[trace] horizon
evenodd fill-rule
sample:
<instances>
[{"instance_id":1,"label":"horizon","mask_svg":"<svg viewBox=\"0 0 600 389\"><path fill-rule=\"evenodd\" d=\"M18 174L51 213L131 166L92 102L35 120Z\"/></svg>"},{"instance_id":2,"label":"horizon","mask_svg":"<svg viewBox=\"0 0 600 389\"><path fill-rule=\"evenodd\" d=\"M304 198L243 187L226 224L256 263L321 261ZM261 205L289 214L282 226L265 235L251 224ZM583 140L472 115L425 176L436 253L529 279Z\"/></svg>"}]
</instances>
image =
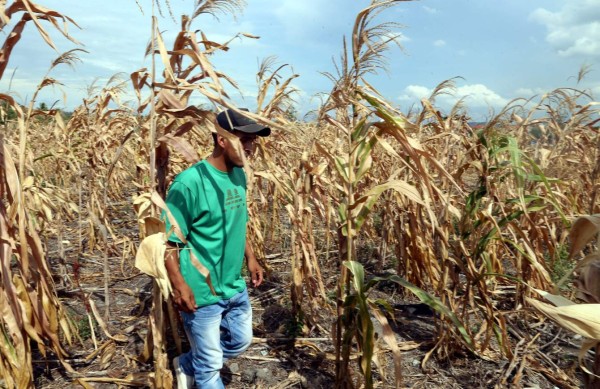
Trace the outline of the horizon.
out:
<instances>
[{"instance_id":1,"label":"horizon","mask_svg":"<svg viewBox=\"0 0 600 389\"><path fill-rule=\"evenodd\" d=\"M419 104L420 99L428 97L437 85L452 78L456 81L455 96L439 95L435 105L446 113L460 99L464 97L468 115L475 121L484 121L514 98L530 99L561 87L577 87L596 95L600 90L596 68L599 55L600 29L595 28L600 12L600 0L585 0L577 4L537 0L526 3L508 1L501 5L488 0L475 3L461 0L449 4L442 0L399 2L378 16L377 22L391 22L403 24L405 28L394 30L404 48L389 46L387 70L366 78L389 103L404 112ZM223 43L239 32L258 35L260 39L235 39L228 52L215 54L210 61L216 68L239 83L240 93L229 90L236 105L255 109L256 74L261 59L276 56L277 65L289 64L282 75L300 74L291 84L298 89L295 106L300 116L317 107L318 94L327 94L333 85L322 73L335 73L334 63L342 49L342 38L349 36L356 14L370 2L354 2L349 5L341 0L333 0L324 5L312 0L301 4L290 0L275 3L262 0L252 2L237 16L219 14L218 19L203 16L193 22L192 28L202 30L209 40ZM141 13L135 2L105 1L100 14L93 2L47 0L39 4L73 18L83 30L69 25L69 34L86 46L79 47L65 39L47 23L42 23L58 47L58 53L47 47L33 26L27 27L13 53L0 86L6 92L10 83L19 103L27 103L51 62L61 52L76 48L86 49L90 54L81 52L73 70L66 66L57 67L50 76L65 84L60 88L45 88L35 106L43 102L50 107L57 101L64 110L71 111L81 103L87 89L95 81L101 86L121 70L127 77L137 69L149 66L149 58L143 56L150 33L150 6ZM158 19L168 49L180 27L163 8L164 17ZM170 0L174 16L193 12L189 2ZM590 66L590 72L580 85L575 82L578 72L585 66ZM202 99L197 96L189 102L194 105L203 104ZM131 91L123 99L132 99Z\"/></svg>"}]
</instances>

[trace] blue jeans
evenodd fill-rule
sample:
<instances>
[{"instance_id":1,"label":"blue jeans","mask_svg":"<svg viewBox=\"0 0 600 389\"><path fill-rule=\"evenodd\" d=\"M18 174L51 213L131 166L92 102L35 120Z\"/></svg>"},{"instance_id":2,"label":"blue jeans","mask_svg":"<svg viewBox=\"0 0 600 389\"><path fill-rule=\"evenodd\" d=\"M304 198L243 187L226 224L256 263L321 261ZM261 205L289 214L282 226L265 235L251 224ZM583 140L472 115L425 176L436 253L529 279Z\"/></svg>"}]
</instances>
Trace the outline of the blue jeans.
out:
<instances>
[{"instance_id":1,"label":"blue jeans","mask_svg":"<svg viewBox=\"0 0 600 389\"><path fill-rule=\"evenodd\" d=\"M195 379L196 387L204 389L220 389L224 387L220 374L224 361L237 356L247 349L250 345L252 340L252 313L247 291L246 289L228 299L222 300L214 304L198 308L192 313L181 312L186 333L192 349L180 357L179 362L184 372Z\"/></svg>"}]
</instances>

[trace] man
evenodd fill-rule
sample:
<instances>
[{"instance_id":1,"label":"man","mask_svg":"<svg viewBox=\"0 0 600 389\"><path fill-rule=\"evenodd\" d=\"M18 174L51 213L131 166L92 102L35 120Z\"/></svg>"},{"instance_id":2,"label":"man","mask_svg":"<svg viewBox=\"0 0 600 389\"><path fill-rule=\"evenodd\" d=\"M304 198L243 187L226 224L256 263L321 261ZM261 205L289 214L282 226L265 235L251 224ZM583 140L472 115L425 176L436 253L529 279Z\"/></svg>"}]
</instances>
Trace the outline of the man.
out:
<instances>
[{"instance_id":1,"label":"man","mask_svg":"<svg viewBox=\"0 0 600 389\"><path fill-rule=\"evenodd\" d=\"M165 264L173 290L173 300L180 312L191 347L191 351L173 359L178 388L191 388L194 380L198 388L225 388L219 374L225 360L235 357L248 348L252 339L252 314L245 281L240 274L244 258L254 287L259 286L263 280L263 271L246 239L246 225L248 218L246 202L246 178L243 170L244 156L240 155L237 140L241 143L244 153L249 156L253 153L257 137L270 135L270 129L232 110L227 110L217 114L217 124L236 138L213 134L214 149L211 155L179 174L172 183L167 194L166 203L181 231L183 242L174 234L169 234ZM211 273L209 279L201 273L197 261ZM166 219L167 232L171 231L171 223Z\"/></svg>"}]
</instances>

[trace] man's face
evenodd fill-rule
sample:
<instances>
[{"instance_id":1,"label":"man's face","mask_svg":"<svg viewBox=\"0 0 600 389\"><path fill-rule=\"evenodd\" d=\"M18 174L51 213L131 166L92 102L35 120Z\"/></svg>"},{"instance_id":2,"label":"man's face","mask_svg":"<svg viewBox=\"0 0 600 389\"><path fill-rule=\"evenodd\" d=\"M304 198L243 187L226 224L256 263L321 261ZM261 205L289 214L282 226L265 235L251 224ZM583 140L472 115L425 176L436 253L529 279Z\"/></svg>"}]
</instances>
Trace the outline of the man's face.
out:
<instances>
[{"instance_id":1,"label":"man's face","mask_svg":"<svg viewBox=\"0 0 600 389\"><path fill-rule=\"evenodd\" d=\"M246 158L252 157L255 149L255 144L257 137L256 135L244 133L238 131L234 131L233 134L240 140L241 146ZM228 160L235 166L242 167L244 162L242 156L237 153L236 147L232 141L225 140L226 145L225 148L225 153Z\"/></svg>"}]
</instances>

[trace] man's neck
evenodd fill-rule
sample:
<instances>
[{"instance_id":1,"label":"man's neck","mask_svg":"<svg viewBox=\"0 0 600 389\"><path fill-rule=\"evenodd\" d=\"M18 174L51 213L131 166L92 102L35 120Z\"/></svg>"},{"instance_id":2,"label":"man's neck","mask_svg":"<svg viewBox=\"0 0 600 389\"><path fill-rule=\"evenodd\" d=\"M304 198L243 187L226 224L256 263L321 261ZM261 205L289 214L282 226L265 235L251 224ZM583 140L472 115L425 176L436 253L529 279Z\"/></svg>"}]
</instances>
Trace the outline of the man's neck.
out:
<instances>
[{"instance_id":1,"label":"man's neck","mask_svg":"<svg viewBox=\"0 0 600 389\"><path fill-rule=\"evenodd\" d=\"M225 161L223 154L217 155L216 156L214 152L207 158L207 162L217 169L223 172L231 172L233 168L233 166L228 166L228 165Z\"/></svg>"}]
</instances>

